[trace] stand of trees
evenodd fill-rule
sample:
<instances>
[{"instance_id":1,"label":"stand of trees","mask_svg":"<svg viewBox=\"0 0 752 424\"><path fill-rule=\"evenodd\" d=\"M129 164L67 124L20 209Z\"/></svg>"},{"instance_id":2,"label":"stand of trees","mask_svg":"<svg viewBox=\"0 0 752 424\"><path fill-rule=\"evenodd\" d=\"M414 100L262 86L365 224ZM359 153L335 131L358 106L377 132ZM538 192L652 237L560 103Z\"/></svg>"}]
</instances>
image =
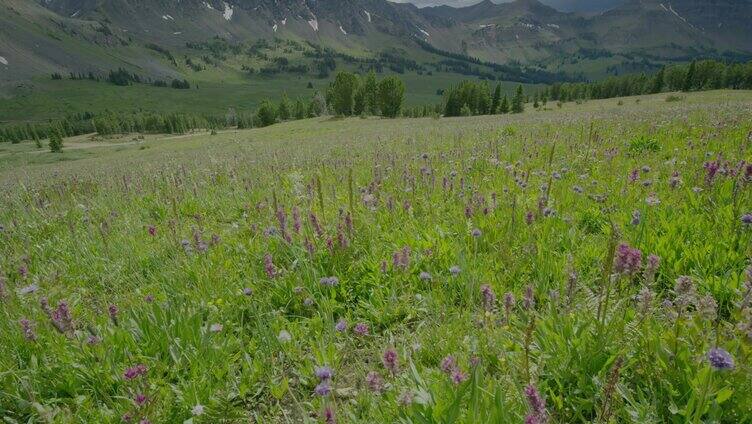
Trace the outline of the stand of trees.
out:
<instances>
[{"instance_id":1,"label":"stand of trees","mask_svg":"<svg viewBox=\"0 0 752 424\"><path fill-rule=\"evenodd\" d=\"M457 116L468 116L513 113L523 113L526 99L522 85L518 86L514 96L510 100L506 94L502 95L501 85L497 84L493 92L487 82L463 81L456 86L444 91L443 114L448 117Z\"/></svg>"},{"instance_id":2,"label":"stand of trees","mask_svg":"<svg viewBox=\"0 0 752 424\"><path fill-rule=\"evenodd\" d=\"M328 88L326 95L326 102L332 112L337 115L346 116L362 116L367 115L393 118L400 115L404 99L405 87L403 82L396 76L388 76L378 82L373 70L363 77L353 73L342 71L336 75L335 79Z\"/></svg>"},{"instance_id":3,"label":"stand of trees","mask_svg":"<svg viewBox=\"0 0 752 424\"><path fill-rule=\"evenodd\" d=\"M752 62L728 64L714 60L702 60L689 63L666 66L653 75L642 74L613 77L598 82L584 83L556 83L545 89L541 94L549 99L563 102L588 99L600 99L647 94L654 94L671 91L698 91L720 89L752 89Z\"/></svg>"},{"instance_id":4,"label":"stand of trees","mask_svg":"<svg viewBox=\"0 0 752 424\"><path fill-rule=\"evenodd\" d=\"M182 134L196 129L219 128L225 126L225 119L221 117L209 116L181 113L157 113L153 112L121 113L106 112L98 115L86 112L58 120L42 123L32 123L4 126L0 128L0 142L19 143L26 140L33 140L40 146L43 139L50 139L54 136L69 137L85 134L96 133L103 135L109 135L131 133L149 133Z\"/></svg>"}]
</instances>

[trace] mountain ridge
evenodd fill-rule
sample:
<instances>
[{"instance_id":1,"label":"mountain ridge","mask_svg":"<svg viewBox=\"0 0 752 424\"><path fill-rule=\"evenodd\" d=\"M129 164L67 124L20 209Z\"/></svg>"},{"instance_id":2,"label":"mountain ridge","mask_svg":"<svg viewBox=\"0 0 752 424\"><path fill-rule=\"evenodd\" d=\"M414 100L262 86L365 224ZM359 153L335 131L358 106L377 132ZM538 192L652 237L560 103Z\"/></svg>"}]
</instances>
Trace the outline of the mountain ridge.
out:
<instances>
[{"instance_id":1,"label":"mountain ridge","mask_svg":"<svg viewBox=\"0 0 752 424\"><path fill-rule=\"evenodd\" d=\"M41 0L34 2L19 0L0 0L0 6L7 11L0 19L0 67L8 71L0 77L5 82L23 80L29 76L56 71L75 72L126 67L154 76L179 76L186 72L158 59L161 47L183 56L187 45L206 41L216 37L235 43L251 43L257 40L279 38L314 44L355 55L376 56L387 47L402 50L406 57L415 56L428 45L440 51L488 62L594 76L617 69L623 71L655 68L663 62L699 57L743 57L752 53L752 0L632 0L597 15L561 12L536 0L520 0L498 4L485 0L472 6L457 8L446 6L419 8L414 5L377 0Z\"/></svg>"}]
</instances>

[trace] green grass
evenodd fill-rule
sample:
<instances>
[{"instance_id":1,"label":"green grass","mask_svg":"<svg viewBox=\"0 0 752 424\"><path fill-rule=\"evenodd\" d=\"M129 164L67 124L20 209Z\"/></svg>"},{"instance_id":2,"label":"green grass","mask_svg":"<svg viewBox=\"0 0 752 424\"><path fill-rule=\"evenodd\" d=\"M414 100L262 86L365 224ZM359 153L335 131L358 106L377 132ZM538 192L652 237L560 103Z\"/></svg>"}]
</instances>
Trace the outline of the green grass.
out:
<instances>
[{"instance_id":1,"label":"green grass","mask_svg":"<svg viewBox=\"0 0 752 424\"><path fill-rule=\"evenodd\" d=\"M518 423L534 412L525 393L527 385L542 394L549 422L738 423L751 421L750 306L742 301L752 284L745 272L752 254L752 229L739 218L752 210L752 193L744 172L728 172L752 156L746 112L752 105L752 92L687 93L682 102L665 102L666 94L571 104L517 115L431 119L311 119L251 130L177 136L122 137L108 140L68 139L61 155L36 151L32 144L0 145L0 235L2 290L0 309L0 414L6 422L121 422L124 414L154 422L324 422L327 409L345 423ZM622 242L643 252L635 273L618 273L611 250ZM724 348L736 361L732 370L714 370L706 357L713 347ZM328 396L317 396L315 368L326 365L334 370ZM661 257L656 274L644 271L649 253ZM141 363L146 374L129 379L123 373ZM710 179L705 164L716 160L722 169ZM393 367L382 360L392 348L399 358ZM355 323L367 324L366 336L354 333ZM690 276L691 287L675 285L680 276ZM338 277L335 287L321 284L322 277ZM334 324L345 319L348 330L338 333ZM43 297L55 313L45 313Z\"/></svg>"}]
</instances>

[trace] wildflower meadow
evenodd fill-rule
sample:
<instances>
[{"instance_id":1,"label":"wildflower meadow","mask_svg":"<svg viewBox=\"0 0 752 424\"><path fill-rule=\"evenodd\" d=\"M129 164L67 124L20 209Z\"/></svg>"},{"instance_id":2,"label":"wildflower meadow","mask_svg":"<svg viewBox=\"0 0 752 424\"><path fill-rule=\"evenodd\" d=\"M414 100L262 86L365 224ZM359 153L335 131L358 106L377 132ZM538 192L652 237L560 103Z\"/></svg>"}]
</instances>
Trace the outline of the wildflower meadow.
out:
<instances>
[{"instance_id":1,"label":"wildflower meadow","mask_svg":"<svg viewBox=\"0 0 752 424\"><path fill-rule=\"evenodd\" d=\"M752 423L752 121L750 92L687 93L680 101L667 102L664 95L598 101L517 115L410 119L311 118L260 129L150 137L91 147L66 139L62 153L28 152L21 160L0 159L0 416L5 423Z\"/></svg>"}]
</instances>

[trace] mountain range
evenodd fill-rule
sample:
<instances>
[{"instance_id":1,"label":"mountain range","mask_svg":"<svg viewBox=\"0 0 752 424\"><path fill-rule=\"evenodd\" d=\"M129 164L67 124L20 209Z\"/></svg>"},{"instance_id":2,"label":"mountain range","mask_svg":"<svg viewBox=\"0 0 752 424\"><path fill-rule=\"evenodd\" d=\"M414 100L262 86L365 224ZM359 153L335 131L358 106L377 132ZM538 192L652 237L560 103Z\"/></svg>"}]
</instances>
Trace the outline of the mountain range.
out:
<instances>
[{"instance_id":1,"label":"mountain range","mask_svg":"<svg viewBox=\"0 0 752 424\"><path fill-rule=\"evenodd\" d=\"M276 39L318 46L355 57L375 57L388 48L413 61L455 60L513 66L521 70L560 71L585 78L595 78L611 72L625 72L655 68L666 62L687 60L698 57L749 58L752 53L752 0L629 0L600 14L565 13L535 0L519 0L498 4L488 0L463 8L444 6L419 8L414 5L383 0L0 0L0 83L8 83L54 72L104 72L121 67L154 77L179 77L189 72L177 58L189 57L189 46L219 39L231 44L252 43L262 39Z\"/></svg>"}]
</instances>

